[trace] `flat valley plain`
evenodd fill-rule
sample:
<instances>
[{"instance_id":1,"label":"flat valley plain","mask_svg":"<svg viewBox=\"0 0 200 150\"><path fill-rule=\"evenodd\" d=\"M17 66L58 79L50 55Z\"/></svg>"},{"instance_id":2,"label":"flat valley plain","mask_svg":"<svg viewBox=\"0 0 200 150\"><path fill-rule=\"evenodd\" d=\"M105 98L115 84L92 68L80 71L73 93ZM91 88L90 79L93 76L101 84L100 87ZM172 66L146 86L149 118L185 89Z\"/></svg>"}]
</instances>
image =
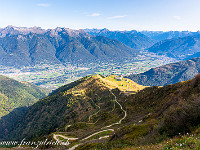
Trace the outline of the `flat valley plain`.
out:
<instances>
[{"instance_id":1,"label":"flat valley plain","mask_svg":"<svg viewBox=\"0 0 200 150\"><path fill-rule=\"evenodd\" d=\"M128 60L121 63L104 63L100 62L98 63L82 64L74 65L70 64L66 65L60 64L51 65L47 64L40 64L33 66L13 67L0 66L0 74L7 76L14 79L18 81L26 81L34 84L41 87L49 89L54 90L61 86L77 80L85 76L93 74L100 74L105 76L110 75L126 75L142 73L152 68L160 66L177 61L175 59L164 56L157 55L152 53L148 53L144 51L141 51L141 55L139 55L133 60Z\"/></svg>"}]
</instances>

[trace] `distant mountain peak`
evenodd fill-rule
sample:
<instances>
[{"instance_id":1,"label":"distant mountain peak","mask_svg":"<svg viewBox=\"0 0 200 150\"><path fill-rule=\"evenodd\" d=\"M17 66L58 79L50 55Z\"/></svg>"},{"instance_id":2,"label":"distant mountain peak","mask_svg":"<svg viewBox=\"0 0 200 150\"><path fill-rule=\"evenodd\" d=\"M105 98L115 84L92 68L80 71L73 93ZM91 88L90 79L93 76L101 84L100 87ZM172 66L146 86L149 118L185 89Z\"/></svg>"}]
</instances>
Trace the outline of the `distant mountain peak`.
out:
<instances>
[{"instance_id":1,"label":"distant mountain peak","mask_svg":"<svg viewBox=\"0 0 200 150\"><path fill-rule=\"evenodd\" d=\"M105 32L105 33L110 31L106 28L103 29L99 31L101 32Z\"/></svg>"},{"instance_id":2,"label":"distant mountain peak","mask_svg":"<svg viewBox=\"0 0 200 150\"><path fill-rule=\"evenodd\" d=\"M80 34L83 35L88 35L89 36L89 34L87 34L84 30L80 29L79 30L75 30L68 28L56 27L58 28L52 29L48 29L47 33L48 32L50 32L50 35L53 36L58 36L58 33L61 32L66 33L70 36L72 37L76 37L80 35Z\"/></svg>"},{"instance_id":3,"label":"distant mountain peak","mask_svg":"<svg viewBox=\"0 0 200 150\"><path fill-rule=\"evenodd\" d=\"M103 29L86 29L85 31L90 34L94 36L104 36L111 39L117 40L130 47L136 49L141 49L146 48L151 46L156 42L153 40L141 33L136 31L137 30L127 31L111 31L105 28Z\"/></svg>"},{"instance_id":4,"label":"distant mountain peak","mask_svg":"<svg viewBox=\"0 0 200 150\"><path fill-rule=\"evenodd\" d=\"M31 33L42 34L43 34L47 31L46 30L39 27L29 27L31 28L23 27L18 27L10 25L6 27L1 29L0 32L1 32L0 36L1 35L0 37L5 37L7 35L15 35L20 34L27 35Z\"/></svg>"}]
</instances>

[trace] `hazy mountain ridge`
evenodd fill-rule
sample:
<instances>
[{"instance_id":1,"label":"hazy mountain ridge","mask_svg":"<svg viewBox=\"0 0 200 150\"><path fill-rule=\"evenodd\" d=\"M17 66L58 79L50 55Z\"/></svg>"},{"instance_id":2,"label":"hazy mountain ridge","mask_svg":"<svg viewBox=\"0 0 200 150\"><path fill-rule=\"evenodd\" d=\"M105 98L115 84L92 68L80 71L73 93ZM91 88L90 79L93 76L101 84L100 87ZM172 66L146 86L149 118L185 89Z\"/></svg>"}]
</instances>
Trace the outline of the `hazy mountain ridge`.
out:
<instances>
[{"instance_id":1,"label":"hazy mountain ridge","mask_svg":"<svg viewBox=\"0 0 200 150\"><path fill-rule=\"evenodd\" d=\"M169 39L178 38L189 36L195 35L200 33L199 32L183 31L165 31L167 32L161 31L141 31L141 33L145 35L154 40L159 41L157 42Z\"/></svg>"},{"instance_id":2,"label":"hazy mountain ridge","mask_svg":"<svg viewBox=\"0 0 200 150\"><path fill-rule=\"evenodd\" d=\"M60 28L44 30L38 27L29 28L9 26L0 30L0 55L2 56L0 59L0 65L11 66L24 66L40 64L82 64L100 62L121 62L125 60L132 60L137 57L141 49L148 48L148 51L163 55L177 59L184 59L200 51L199 36L199 32L180 32L176 31L166 32L158 32L148 31L138 32L134 30L130 31L110 31L107 29L96 29L74 30L67 28ZM167 34L165 40L158 42L152 38L154 34L157 35ZM145 36L149 33L149 37Z\"/></svg>"},{"instance_id":3,"label":"hazy mountain ridge","mask_svg":"<svg viewBox=\"0 0 200 150\"><path fill-rule=\"evenodd\" d=\"M200 46L199 42L200 36L199 32L181 31L171 31L167 32L159 31L143 31L139 32L134 30L130 31L110 31L107 29L86 29L85 31L90 34L96 36L103 36L108 37L112 39L116 39L120 41L128 46L133 48L136 49L145 49L145 48L150 52L151 52L155 53L159 55L163 55L180 60L187 59L188 56L191 60L191 58L195 58L192 55L200 51Z\"/></svg>"},{"instance_id":4,"label":"hazy mountain ridge","mask_svg":"<svg viewBox=\"0 0 200 150\"><path fill-rule=\"evenodd\" d=\"M148 51L153 52L160 55L166 55L166 56L178 59L184 59L191 55L192 55L200 51L200 34L195 35L179 38L175 38L167 40L162 41L157 43L148 49Z\"/></svg>"},{"instance_id":5,"label":"hazy mountain ridge","mask_svg":"<svg viewBox=\"0 0 200 150\"><path fill-rule=\"evenodd\" d=\"M200 58L194 58L192 59L175 63L168 64L163 66L150 69L150 70L140 74L134 74L126 77L142 85L151 86L162 86L168 84L173 84L179 82L188 80L193 78L196 74L200 73Z\"/></svg>"},{"instance_id":6,"label":"hazy mountain ridge","mask_svg":"<svg viewBox=\"0 0 200 150\"><path fill-rule=\"evenodd\" d=\"M108 38L117 40L134 49L143 49L151 46L157 41L155 41L141 33L135 30L129 31L110 31L107 29L85 29L86 32L94 36L103 36L108 37Z\"/></svg>"},{"instance_id":7,"label":"hazy mountain ridge","mask_svg":"<svg viewBox=\"0 0 200 150\"><path fill-rule=\"evenodd\" d=\"M43 34L47 31L46 30L39 27L33 27L29 28L25 27L21 27L11 26L12 25L8 26L5 28L0 28L0 35L1 39L3 37L5 37L9 35L16 35L20 34L27 35L31 33L42 34Z\"/></svg>"}]
</instances>

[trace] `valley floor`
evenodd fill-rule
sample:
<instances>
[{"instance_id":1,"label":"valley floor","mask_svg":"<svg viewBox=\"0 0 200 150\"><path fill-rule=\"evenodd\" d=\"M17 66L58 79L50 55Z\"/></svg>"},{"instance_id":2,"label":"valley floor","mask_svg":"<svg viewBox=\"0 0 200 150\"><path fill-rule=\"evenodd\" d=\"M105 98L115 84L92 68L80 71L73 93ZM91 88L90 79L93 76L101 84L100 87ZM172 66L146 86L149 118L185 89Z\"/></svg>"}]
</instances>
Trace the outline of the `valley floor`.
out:
<instances>
[{"instance_id":1,"label":"valley floor","mask_svg":"<svg viewBox=\"0 0 200 150\"><path fill-rule=\"evenodd\" d=\"M133 73L135 74L144 72L152 68L152 67L156 67L176 61L175 59L170 58L163 56L158 56L154 54L144 52L134 60L126 62L118 63L104 63L72 65L67 65L65 66L61 64L53 65L45 64L41 65L37 65L29 67L23 67L19 68L11 67L0 66L0 74L4 75L17 80L20 81L25 81L30 82L36 85L47 88L52 90L56 89L61 86L67 84L71 82L79 79L90 74L100 74L104 75L104 76L113 74L120 75L128 75Z\"/></svg>"}]
</instances>

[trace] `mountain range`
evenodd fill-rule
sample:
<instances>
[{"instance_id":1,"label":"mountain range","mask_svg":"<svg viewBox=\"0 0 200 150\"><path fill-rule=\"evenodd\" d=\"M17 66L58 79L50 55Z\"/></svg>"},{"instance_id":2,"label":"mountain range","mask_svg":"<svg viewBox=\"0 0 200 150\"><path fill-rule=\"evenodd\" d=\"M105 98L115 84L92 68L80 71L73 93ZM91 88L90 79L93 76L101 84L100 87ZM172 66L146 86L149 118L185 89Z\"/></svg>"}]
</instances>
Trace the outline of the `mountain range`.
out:
<instances>
[{"instance_id":1,"label":"mountain range","mask_svg":"<svg viewBox=\"0 0 200 150\"><path fill-rule=\"evenodd\" d=\"M150 69L150 70L140 74L133 74L125 77L113 75L105 77L101 75L89 75L57 89L48 95L48 91L27 82L19 82L4 76L0 76L0 140L13 140L20 141L24 139L35 141L47 139L60 142L60 146L42 146L39 148L59 148L64 149L75 146L79 149L120 149L131 146L144 145L150 143L156 144L175 136L179 134L192 133L198 133L200 116L199 103L200 75L196 75L200 72L200 46L199 42L200 36L198 32L162 32L144 31L140 32L136 31L110 31L107 29L96 29L74 30L66 28L58 28L45 30L37 27L27 28L10 26L0 29L0 65L17 67L32 66L39 64L85 64L103 62L111 63L116 62L120 63L128 60L132 61L139 55L154 53L157 55L164 55L181 61ZM69 139L70 144L65 146L66 139Z\"/></svg>"},{"instance_id":2,"label":"mountain range","mask_svg":"<svg viewBox=\"0 0 200 150\"><path fill-rule=\"evenodd\" d=\"M137 56L144 57L154 53L156 55L164 55L170 58L181 61L158 67L152 68L148 71L138 74L132 74L126 77L114 75L107 76L99 75L89 75L80 79L60 87L49 94L50 91L36 86L27 82L20 82L4 76L0 76L0 147L9 147L11 146L1 144L1 141L15 141L20 142L24 139L28 141L39 141L46 140L57 141L60 145L43 145L38 147L41 149L67 149L69 148L82 150L89 149L126 149L128 146L131 149L170 149L175 148L198 149L200 141L199 139L200 127L200 105L199 101L200 81L200 40L200 36L199 32L180 31L171 31L167 32L157 31L110 31L107 29L96 29L74 30L66 28L59 28L45 30L37 27L29 28L9 26L0 30L0 65L5 66L13 66L17 68L25 66L33 66L33 68L24 68L24 70L38 70L42 68L34 68L35 65L46 64L55 65L59 64L56 69L63 69L65 73L69 73L71 68L60 68L60 64L90 64L102 62L107 63L101 70L106 71L108 63L115 72L121 69L119 64L127 60L137 62L128 64L128 68L137 69L137 65L140 65L140 59L137 60ZM65 81L67 77L61 78L66 74L56 72L56 70L50 70L47 79L51 82L53 75L58 75L55 80ZM39 76L43 83L43 71L50 66L45 66L41 74L34 73L30 78ZM151 61L143 64L149 66ZM111 65L115 62L118 62L117 66ZM27 145L36 147L38 145Z\"/></svg>"},{"instance_id":3,"label":"mountain range","mask_svg":"<svg viewBox=\"0 0 200 150\"><path fill-rule=\"evenodd\" d=\"M147 48L153 45L156 41L135 30L129 31L111 31L105 28L106 29L87 29L83 30L90 34L94 36L101 36L108 37L108 38L117 40L130 47L134 49L138 49L138 50L142 49Z\"/></svg>"},{"instance_id":4,"label":"mountain range","mask_svg":"<svg viewBox=\"0 0 200 150\"><path fill-rule=\"evenodd\" d=\"M166 31L168 32L160 31L141 31L141 33L152 39L157 41L157 42L169 39L178 38L190 36L200 33L198 32L182 31Z\"/></svg>"},{"instance_id":5,"label":"mountain range","mask_svg":"<svg viewBox=\"0 0 200 150\"><path fill-rule=\"evenodd\" d=\"M161 41L157 43L148 49L149 52L153 52L160 55L165 55L169 57L175 58L181 60L179 59L184 59L200 51L200 43L199 45L200 38L200 34L196 34L198 35L186 36L188 37L177 38Z\"/></svg>"},{"instance_id":6,"label":"mountain range","mask_svg":"<svg viewBox=\"0 0 200 150\"><path fill-rule=\"evenodd\" d=\"M67 28L60 28L44 30L38 27L28 28L22 27L8 26L8 27L0 29L0 55L2 56L0 59L0 65L20 67L25 66L33 66L39 64L79 64L83 64L105 62L115 62L120 63L126 60L137 60L137 55L141 56L144 49L148 52L173 58L177 60L189 59L196 53L200 52L199 37L199 32L189 32L185 31L181 32L177 31L164 32L144 31L139 32L134 30L130 31L110 31L107 29L96 29L74 30Z\"/></svg>"},{"instance_id":7,"label":"mountain range","mask_svg":"<svg viewBox=\"0 0 200 150\"><path fill-rule=\"evenodd\" d=\"M134 30L130 31L110 31L107 29L86 29L85 31L90 34L96 36L102 36L117 40L132 48L140 50L145 49L149 52L152 52L159 55L164 55L168 57L178 59L176 60L181 60L194 58L196 53L200 52L200 47L199 42L200 36L199 32L181 31L171 31L167 32L159 31L143 31L139 32Z\"/></svg>"},{"instance_id":8,"label":"mountain range","mask_svg":"<svg viewBox=\"0 0 200 150\"><path fill-rule=\"evenodd\" d=\"M103 62L108 61L115 61L119 62L126 59L131 59L138 55L138 51L127 46L116 40L113 40L106 37L100 36L92 36L88 34L82 30L73 30L66 28L60 28L45 30L38 28L22 28L11 26L5 28L0 30L0 55L2 56L0 59L0 65L9 66L23 66L39 64L63 64L72 63L74 64L89 63L101 61Z\"/></svg>"}]
</instances>

